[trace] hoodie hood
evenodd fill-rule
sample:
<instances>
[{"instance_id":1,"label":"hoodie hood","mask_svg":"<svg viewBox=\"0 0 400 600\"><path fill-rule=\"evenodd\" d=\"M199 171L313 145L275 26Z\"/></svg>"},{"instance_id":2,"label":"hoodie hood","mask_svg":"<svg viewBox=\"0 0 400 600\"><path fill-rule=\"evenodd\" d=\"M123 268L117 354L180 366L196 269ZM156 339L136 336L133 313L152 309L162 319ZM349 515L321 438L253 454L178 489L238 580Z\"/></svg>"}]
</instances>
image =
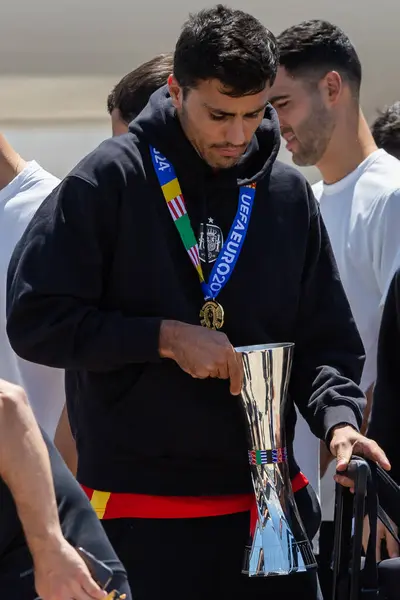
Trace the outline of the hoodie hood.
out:
<instances>
[{"instance_id":1,"label":"hoodie hood","mask_svg":"<svg viewBox=\"0 0 400 600\"><path fill-rule=\"evenodd\" d=\"M269 104L266 109L264 118L255 133L245 153L234 167L227 169L222 169L216 172L201 158L186 136L181 126L166 85L155 92L151 97L146 107L130 125L129 130L141 141L146 141L166 156L178 171L190 172L191 177L196 176L203 179L212 178L213 184L222 187L235 187L258 182L269 174L278 154L280 146L280 128L276 111Z\"/></svg>"}]
</instances>

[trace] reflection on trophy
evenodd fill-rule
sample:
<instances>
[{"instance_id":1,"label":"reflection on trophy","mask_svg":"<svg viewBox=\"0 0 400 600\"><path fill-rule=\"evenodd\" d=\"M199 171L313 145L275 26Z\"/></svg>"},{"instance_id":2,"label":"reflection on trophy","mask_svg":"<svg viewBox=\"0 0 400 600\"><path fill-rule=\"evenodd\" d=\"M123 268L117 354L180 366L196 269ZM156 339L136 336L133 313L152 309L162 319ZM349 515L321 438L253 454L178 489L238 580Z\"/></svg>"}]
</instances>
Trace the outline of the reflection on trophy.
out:
<instances>
[{"instance_id":1,"label":"reflection on trophy","mask_svg":"<svg viewBox=\"0 0 400 600\"><path fill-rule=\"evenodd\" d=\"M245 552L243 572L251 577L258 576L285 575L296 572L301 572L317 567L310 542L307 537L294 500L289 473L285 443L284 421L286 412L287 391L289 383L294 343L282 343L236 348L236 351L242 353L244 368L244 381L242 393L242 399L249 431L249 459L257 506L257 522L254 530L250 532L250 540Z\"/></svg>"}]
</instances>

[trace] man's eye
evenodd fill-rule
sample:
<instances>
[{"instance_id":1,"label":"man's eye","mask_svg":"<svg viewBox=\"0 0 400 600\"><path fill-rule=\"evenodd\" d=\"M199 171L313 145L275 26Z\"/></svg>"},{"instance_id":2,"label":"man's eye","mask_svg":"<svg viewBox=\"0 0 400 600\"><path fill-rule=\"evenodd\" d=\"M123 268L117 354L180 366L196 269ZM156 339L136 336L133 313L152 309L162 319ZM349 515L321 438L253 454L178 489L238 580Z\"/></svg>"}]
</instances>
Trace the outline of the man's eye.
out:
<instances>
[{"instance_id":1,"label":"man's eye","mask_svg":"<svg viewBox=\"0 0 400 600\"><path fill-rule=\"evenodd\" d=\"M211 113L210 116L212 120L217 121L221 121L225 119L225 116L221 115L216 115Z\"/></svg>"},{"instance_id":2,"label":"man's eye","mask_svg":"<svg viewBox=\"0 0 400 600\"><path fill-rule=\"evenodd\" d=\"M275 104L275 108L277 109L281 109L287 106L287 105L289 101L287 100L282 102L276 103Z\"/></svg>"}]
</instances>

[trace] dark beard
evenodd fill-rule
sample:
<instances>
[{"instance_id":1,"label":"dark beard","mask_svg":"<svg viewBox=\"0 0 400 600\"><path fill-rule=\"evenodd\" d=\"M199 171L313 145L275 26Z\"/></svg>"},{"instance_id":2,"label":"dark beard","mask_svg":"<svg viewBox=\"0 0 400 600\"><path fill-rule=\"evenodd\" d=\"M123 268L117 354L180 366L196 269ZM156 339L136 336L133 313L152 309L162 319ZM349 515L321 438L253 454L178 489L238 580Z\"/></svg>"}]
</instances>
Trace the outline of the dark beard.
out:
<instances>
[{"instance_id":1,"label":"dark beard","mask_svg":"<svg viewBox=\"0 0 400 600\"><path fill-rule=\"evenodd\" d=\"M321 159L325 153L333 133L335 124L332 116L327 110L320 100L318 103L313 103L310 116L303 122L300 128L298 128L299 138L297 138L299 149L296 153L292 153L292 160L298 166L306 167L307 166L315 166Z\"/></svg>"}]
</instances>

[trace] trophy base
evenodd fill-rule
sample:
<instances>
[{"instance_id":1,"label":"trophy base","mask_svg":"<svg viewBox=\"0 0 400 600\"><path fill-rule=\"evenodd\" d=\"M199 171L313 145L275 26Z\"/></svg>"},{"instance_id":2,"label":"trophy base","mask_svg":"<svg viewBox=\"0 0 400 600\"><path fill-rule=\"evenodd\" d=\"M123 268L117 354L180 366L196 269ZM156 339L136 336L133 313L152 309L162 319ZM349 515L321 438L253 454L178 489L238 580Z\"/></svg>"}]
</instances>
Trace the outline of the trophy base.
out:
<instances>
[{"instance_id":1,"label":"trophy base","mask_svg":"<svg viewBox=\"0 0 400 600\"><path fill-rule=\"evenodd\" d=\"M254 530L250 534L249 542L245 551L245 556L242 573L250 577L264 577L284 575L306 572L317 567L316 560L299 515L290 485L284 486L285 479L289 479L287 463L283 462L279 465L251 465L251 471L256 500L258 517Z\"/></svg>"},{"instance_id":2,"label":"trophy base","mask_svg":"<svg viewBox=\"0 0 400 600\"><path fill-rule=\"evenodd\" d=\"M296 555L302 559L298 560L292 560L292 561L282 560L282 554L281 547L270 547L265 549L261 547L247 546L245 548L244 564L242 570L242 574L252 577L259 577L257 578L286 576L292 574L305 572L317 569L317 564L313 555L309 553L310 543L306 540L302 542L293 542L293 549L292 558ZM307 556L309 560L304 560Z\"/></svg>"},{"instance_id":3,"label":"trophy base","mask_svg":"<svg viewBox=\"0 0 400 600\"><path fill-rule=\"evenodd\" d=\"M283 536L277 535L271 520L264 522L264 526L258 521L251 543L245 547L245 551L242 574L252 577L270 577L286 575L305 572L317 569L317 564L310 543L307 539L297 541L287 525L287 523L283 525L285 531Z\"/></svg>"}]
</instances>

